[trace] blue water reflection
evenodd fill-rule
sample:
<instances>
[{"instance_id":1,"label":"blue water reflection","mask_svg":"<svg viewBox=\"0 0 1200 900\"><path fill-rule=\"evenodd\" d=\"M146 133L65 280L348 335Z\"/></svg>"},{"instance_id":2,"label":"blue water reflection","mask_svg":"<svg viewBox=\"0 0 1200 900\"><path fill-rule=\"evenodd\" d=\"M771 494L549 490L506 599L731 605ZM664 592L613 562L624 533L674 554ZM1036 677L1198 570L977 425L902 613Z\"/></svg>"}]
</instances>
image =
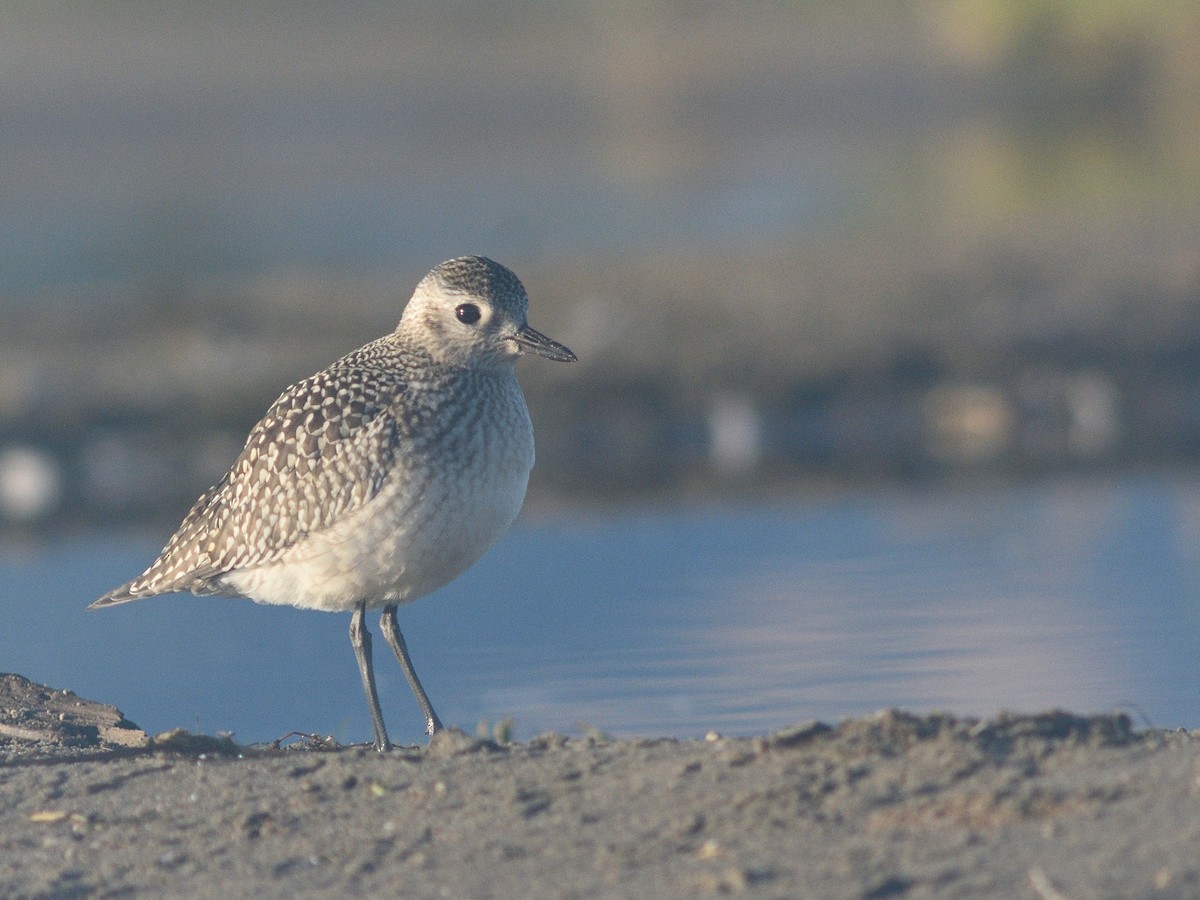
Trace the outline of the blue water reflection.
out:
<instances>
[{"instance_id":1,"label":"blue water reflection","mask_svg":"<svg viewBox=\"0 0 1200 900\"><path fill-rule=\"evenodd\" d=\"M1160 727L1200 725L1197 648L1200 631L1200 483L1167 477L1055 482L984 489L887 490L832 499L746 508L535 518L522 523L470 573L439 593L401 610L401 622L417 666L443 720L471 731L480 719L516 718L518 736L590 725L620 734L760 733L813 717L834 720L891 705L974 714L1061 707L1083 712L1123 708ZM174 726L234 732L241 741L268 740L292 730L332 733L343 740L367 740L370 729L347 636L348 617L213 598L167 597L85 614L86 602L140 570L158 548L158 536L104 535L21 552L10 547L0 562L0 595L6 626L0 634L0 668L111 703L151 732ZM420 740L421 718L397 667L379 641L376 656L382 702L395 739Z\"/></svg>"}]
</instances>

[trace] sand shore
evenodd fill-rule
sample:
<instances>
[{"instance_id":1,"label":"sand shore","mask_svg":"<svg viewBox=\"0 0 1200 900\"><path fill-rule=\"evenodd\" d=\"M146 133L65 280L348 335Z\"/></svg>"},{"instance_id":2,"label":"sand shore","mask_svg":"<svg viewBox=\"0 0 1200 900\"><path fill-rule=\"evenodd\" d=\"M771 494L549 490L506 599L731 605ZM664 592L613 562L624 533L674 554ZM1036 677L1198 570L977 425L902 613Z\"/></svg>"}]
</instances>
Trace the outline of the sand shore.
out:
<instances>
[{"instance_id":1,"label":"sand shore","mask_svg":"<svg viewBox=\"0 0 1200 900\"><path fill-rule=\"evenodd\" d=\"M115 709L6 674L0 678L0 893L5 897L179 896L676 897L730 893L759 897L1180 897L1200 897L1200 743L1191 732L1136 731L1125 716L1015 715L984 721L887 711L834 726L810 723L762 737L622 740L549 734L521 744L503 744L447 730L425 747L400 748L388 754L297 739L280 747L240 747L224 740L179 734L150 741Z\"/></svg>"}]
</instances>

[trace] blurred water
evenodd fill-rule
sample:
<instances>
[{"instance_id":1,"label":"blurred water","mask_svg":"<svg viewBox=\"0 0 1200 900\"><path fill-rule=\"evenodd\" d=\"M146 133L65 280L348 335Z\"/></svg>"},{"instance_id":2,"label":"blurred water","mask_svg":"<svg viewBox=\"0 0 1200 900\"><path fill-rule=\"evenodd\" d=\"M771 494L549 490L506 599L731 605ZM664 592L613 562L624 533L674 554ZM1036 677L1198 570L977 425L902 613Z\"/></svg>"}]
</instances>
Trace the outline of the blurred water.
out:
<instances>
[{"instance_id":1,"label":"blurred water","mask_svg":"<svg viewBox=\"0 0 1200 900\"><path fill-rule=\"evenodd\" d=\"M1183 477L1133 477L974 489L881 490L831 500L724 509L581 515L522 523L462 580L402 610L401 623L419 671L444 721L472 731L480 719L516 718L518 737L591 725L619 734L761 733L809 718L833 720L892 705L976 715L1063 706L1079 712L1121 708L1162 727L1200 725L1197 656L1200 610L1200 486ZM216 598L168 597L86 614L85 603L143 568L166 536L108 534L7 553L0 562L0 668L114 704L150 732L174 726L234 732L241 741L269 740L292 730L332 733L342 740L365 741L371 733L347 635L348 618ZM376 665L385 713L395 740L420 740L420 715L384 643L376 641Z\"/></svg>"}]
</instances>

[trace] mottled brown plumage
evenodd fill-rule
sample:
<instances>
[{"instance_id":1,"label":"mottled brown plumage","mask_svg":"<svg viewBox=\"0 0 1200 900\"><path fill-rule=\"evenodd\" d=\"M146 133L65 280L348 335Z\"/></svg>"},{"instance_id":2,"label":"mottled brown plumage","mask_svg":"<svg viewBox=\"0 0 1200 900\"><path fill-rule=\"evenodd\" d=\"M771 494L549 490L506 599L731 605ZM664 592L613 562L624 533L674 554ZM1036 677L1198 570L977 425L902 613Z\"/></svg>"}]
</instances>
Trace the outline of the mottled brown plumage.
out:
<instances>
[{"instance_id":1,"label":"mottled brown plumage","mask_svg":"<svg viewBox=\"0 0 1200 900\"><path fill-rule=\"evenodd\" d=\"M251 432L240 455L225 476L199 498L158 557L143 574L98 599L88 608L100 608L156 595L183 591L246 597L261 602L330 610L354 610L351 631L381 750L388 742L374 694L369 638L361 619L366 608L385 606L383 627L424 709L431 731L439 724L411 668L394 616L395 605L418 597L450 581L468 567L507 529L520 508L533 458L532 428L512 363L526 351L564 362L575 358L570 351L528 327L525 289L510 270L482 257L462 257L439 265L420 282L396 329L285 390Z\"/></svg>"}]
</instances>

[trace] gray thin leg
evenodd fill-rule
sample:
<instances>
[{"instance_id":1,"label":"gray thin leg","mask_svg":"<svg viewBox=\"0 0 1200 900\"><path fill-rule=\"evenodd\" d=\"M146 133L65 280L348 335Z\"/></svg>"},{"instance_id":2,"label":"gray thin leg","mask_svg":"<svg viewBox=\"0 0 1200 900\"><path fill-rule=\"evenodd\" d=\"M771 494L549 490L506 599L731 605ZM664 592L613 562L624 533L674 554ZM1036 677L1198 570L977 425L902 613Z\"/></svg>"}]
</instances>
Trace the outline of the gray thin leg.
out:
<instances>
[{"instance_id":1,"label":"gray thin leg","mask_svg":"<svg viewBox=\"0 0 1200 900\"><path fill-rule=\"evenodd\" d=\"M409 656L405 641L396 621L396 604L385 606L380 622L380 627L385 639L394 652L415 697L426 719L426 733L432 735L443 727L426 694L418 678Z\"/></svg>"},{"instance_id":2,"label":"gray thin leg","mask_svg":"<svg viewBox=\"0 0 1200 900\"><path fill-rule=\"evenodd\" d=\"M375 748L382 753L392 748L385 727L378 699L372 664L371 637L364 624L365 602L359 604L352 615L349 634L352 646L354 650L369 708L375 735Z\"/></svg>"}]
</instances>

